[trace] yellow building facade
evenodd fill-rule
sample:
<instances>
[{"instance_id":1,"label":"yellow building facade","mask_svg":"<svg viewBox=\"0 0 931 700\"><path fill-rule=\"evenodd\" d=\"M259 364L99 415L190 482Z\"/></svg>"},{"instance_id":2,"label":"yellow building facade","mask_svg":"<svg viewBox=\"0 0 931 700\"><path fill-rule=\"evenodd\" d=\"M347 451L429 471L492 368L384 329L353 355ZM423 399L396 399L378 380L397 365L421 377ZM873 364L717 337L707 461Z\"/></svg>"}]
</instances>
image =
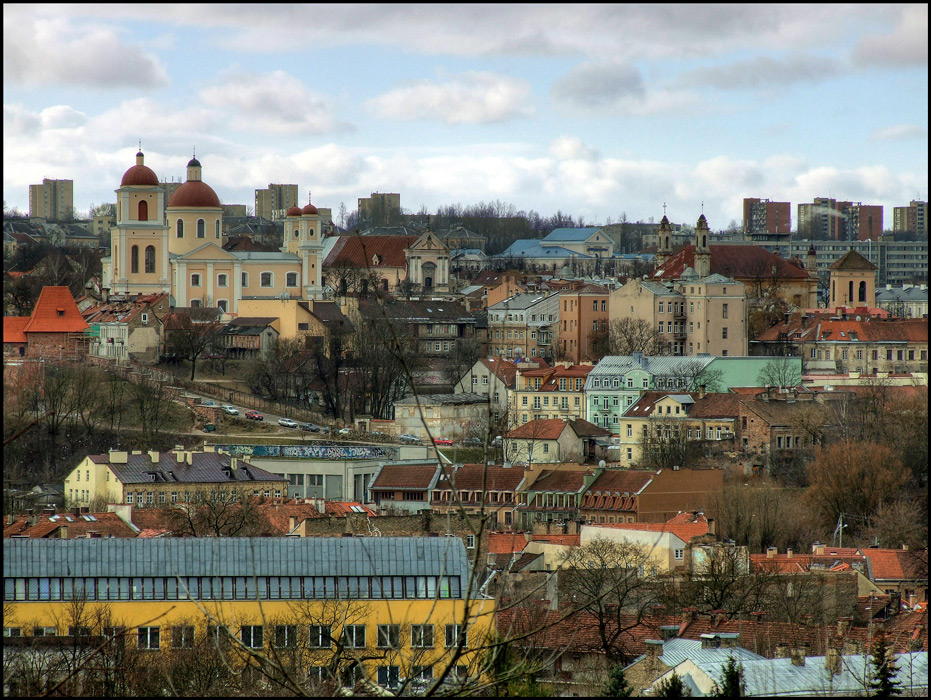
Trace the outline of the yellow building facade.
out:
<instances>
[{"instance_id":1,"label":"yellow building facade","mask_svg":"<svg viewBox=\"0 0 931 700\"><path fill-rule=\"evenodd\" d=\"M462 540L445 538L392 537L350 538L200 538L61 540L5 539L4 560L16 564L4 568L4 632L6 637L97 637L95 645L108 636L121 635L126 645L143 653L166 654L208 641L232 650L231 660L255 653L300 655L304 668L319 679L346 683L345 672L385 687L395 687L408 678L434 679L450 664L462 675L478 673L477 662L491 630L494 601L469 591L471 566Z\"/></svg>"}]
</instances>

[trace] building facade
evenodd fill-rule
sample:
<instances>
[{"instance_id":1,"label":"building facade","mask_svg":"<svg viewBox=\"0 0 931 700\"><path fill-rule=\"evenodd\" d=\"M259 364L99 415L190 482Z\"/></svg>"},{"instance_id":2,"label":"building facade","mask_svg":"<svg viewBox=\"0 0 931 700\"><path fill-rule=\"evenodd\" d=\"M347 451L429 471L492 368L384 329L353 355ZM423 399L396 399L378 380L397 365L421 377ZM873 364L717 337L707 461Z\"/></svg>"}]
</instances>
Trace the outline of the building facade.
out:
<instances>
[{"instance_id":1,"label":"building facade","mask_svg":"<svg viewBox=\"0 0 931 700\"><path fill-rule=\"evenodd\" d=\"M298 205L298 186L294 184L276 184L270 183L267 189L255 189L255 216L264 218L268 220L277 220L285 217L287 210Z\"/></svg>"},{"instance_id":2,"label":"building facade","mask_svg":"<svg viewBox=\"0 0 931 700\"><path fill-rule=\"evenodd\" d=\"M512 358L547 356L551 355L554 339L554 330L559 320L559 295L547 292L518 294L488 307L489 353L494 356Z\"/></svg>"},{"instance_id":3,"label":"building facade","mask_svg":"<svg viewBox=\"0 0 931 700\"><path fill-rule=\"evenodd\" d=\"M768 199L752 198L743 198L743 232L745 236L752 237L756 235L789 234L791 230L791 202L775 202Z\"/></svg>"},{"instance_id":4,"label":"building facade","mask_svg":"<svg viewBox=\"0 0 931 700\"><path fill-rule=\"evenodd\" d=\"M46 179L40 184L29 186L29 216L53 221L74 220L73 191L73 180L61 179Z\"/></svg>"},{"instance_id":5,"label":"building facade","mask_svg":"<svg viewBox=\"0 0 931 700\"><path fill-rule=\"evenodd\" d=\"M596 343L600 333L602 338L608 331L609 315L608 305L609 294L607 289L596 285L589 284L577 289L559 292L559 327L556 352L562 360L574 363L585 361L597 361L600 357Z\"/></svg>"},{"instance_id":6,"label":"building facade","mask_svg":"<svg viewBox=\"0 0 931 700\"><path fill-rule=\"evenodd\" d=\"M893 212L893 231L896 233L911 233L922 239L928 239L927 218L928 206L927 202L918 200L912 200L907 207L894 207Z\"/></svg>"}]
</instances>

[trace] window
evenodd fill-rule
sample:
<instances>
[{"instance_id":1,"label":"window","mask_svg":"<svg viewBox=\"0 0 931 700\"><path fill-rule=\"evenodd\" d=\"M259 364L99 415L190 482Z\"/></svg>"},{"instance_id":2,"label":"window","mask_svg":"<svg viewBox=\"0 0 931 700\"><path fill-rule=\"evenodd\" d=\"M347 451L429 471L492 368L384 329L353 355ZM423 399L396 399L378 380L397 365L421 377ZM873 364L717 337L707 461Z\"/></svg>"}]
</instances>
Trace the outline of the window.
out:
<instances>
[{"instance_id":1,"label":"window","mask_svg":"<svg viewBox=\"0 0 931 700\"><path fill-rule=\"evenodd\" d=\"M658 313L664 313L664 302L660 302L658 306Z\"/></svg>"},{"instance_id":2,"label":"window","mask_svg":"<svg viewBox=\"0 0 931 700\"><path fill-rule=\"evenodd\" d=\"M475 534L466 534L466 545L467 549L471 549L475 548Z\"/></svg>"},{"instance_id":3,"label":"window","mask_svg":"<svg viewBox=\"0 0 931 700\"><path fill-rule=\"evenodd\" d=\"M273 287L273 273L269 272L262 272L260 276L260 287Z\"/></svg>"},{"instance_id":4,"label":"window","mask_svg":"<svg viewBox=\"0 0 931 700\"><path fill-rule=\"evenodd\" d=\"M365 648L365 625L348 625L343 628L344 645L349 648Z\"/></svg>"},{"instance_id":5,"label":"window","mask_svg":"<svg viewBox=\"0 0 931 700\"><path fill-rule=\"evenodd\" d=\"M200 274L191 274L191 287L197 287L201 286L201 278Z\"/></svg>"},{"instance_id":6,"label":"window","mask_svg":"<svg viewBox=\"0 0 931 700\"><path fill-rule=\"evenodd\" d=\"M389 625L377 625L377 646L380 648L389 648L396 649L400 647L400 625L387 624Z\"/></svg>"},{"instance_id":7,"label":"window","mask_svg":"<svg viewBox=\"0 0 931 700\"><path fill-rule=\"evenodd\" d=\"M467 649L467 634L463 626L458 624L447 624L445 627L445 646L448 648L457 646L460 636L462 640L462 647Z\"/></svg>"},{"instance_id":8,"label":"window","mask_svg":"<svg viewBox=\"0 0 931 700\"><path fill-rule=\"evenodd\" d=\"M275 629L275 646L279 648L296 648L298 644L298 627L295 625L277 625Z\"/></svg>"},{"instance_id":9,"label":"window","mask_svg":"<svg viewBox=\"0 0 931 700\"><path fill-rule=\"evenodd\" d=\"M176 238L184 238L184 225L183 220L179 218L176 223Z\"/></svg>"},{"instance_id":10,"label":"window","mask_svg":"<svg viewBox=\"0 0 931 700\"><path fill-rule=\"evenodd\" d=\"M298 280L298 276L296 272L288 272L286 275L286 287L297 287Z\"/></svg>"},{"instance_id":11,"label":"window","mask_svg":"<svg viewBox=\"0 0 931 700\"><path fill-rule=\"evenodd\" d=\"M38 637L52 637L57 636L57 627L35 627L33 631L33 636Z\"/></svg>"},{"instance_id":12,"label":"window","mask_svg":"<svg viewBox=\"0 0 931 700\"><path fill-rule=\"evenodd\" d=\"M205 223L203 219L198 219L196 226L196 238L205 238Z\"/></svg>"},{"instance_id":13,"label":"window","mask_svg":"<svg viewBox=\"0 0 931 700\"><path fill-rule=\"evenodd\" d=\"M263 627L259 625L246 625L241 627L241 640L246 647L253 648L262 648L263 644Z\"/></svg>"},{"instance_id":14,"label":"window","mask_svg":"<svg viewBox=\"0 0 931 700\"><path fill-rule=\"evenodd\" d=\"M411 647L418 648L432 648L434 645L434 629L433 625L412 625L411 630Z\"/></svg>"},{"instance_id":15,"label":"window","mask_svg":"<svg viewBox=\"0 0 931 700\"><path fill-rule=\"evenodd\" d=\"M245 288L249 286L249 276L248 272L242 272L241 275L241 286Z\"/></svg>"},{"instance_id":16,"label":"window","mask_svg":"<svg viewBox=\"0 0 931 700\"><path fill-rule=\"evenodd\" d=\"M220 222L218 218L215 222L215 238L218 239L221 237L221 233Z\"/></svg>"},{"instance_id":17,"label":"window","mask_svg":"<svg viewBox=\"0 0 931 700\"><path fill-rule=\"evenodd\" d=\"M727 339L728 337L728 329L729 328L725 327L723 328L722 329L722 339Z\"/></svg>"},{"instance_id":18,"label":"window","mask_svg":"<svg viewBox=\"0 0 931 700\"><path fill-rule=\"evenodd\" d=\"M139 272L139 253L137 245L133 245L131 248L130 264L131 268L131 273L135 274Z\"/></svg>"},{"instance_id":19,"label":"window","mask_svg":"<svg viewBox=\"0 0 931 700\"><path fill-rule=\"evenodd\" d=\"M144 200L140 200L138 207L138 221L148 221L148 203Z\"/></svg>"},{"instance_id":20,"label":"window","mask_svg":"<svg viewBox=\"0 0 931 700\"><path fill-rule=\"evenodd\" d=\"M684 550L682 549L675 549L674 552L674 556L676 560L682 560L684 557Z\"/></svg>"},{"instance_id":21,"label":"window","mask_svg":"<svg viewBox=\"0 0 931 700\"><path fill-rule=\"evenodd\" d=\"M160 650L160 627L139 627L137 637L138 641L137 645L139 649L150 650Z\"/></svg>"},{"instance_id":22,"label":"window","mask_svg":"<svg viewBox=\"0 0 931 700\"><path fill-rule=\"evenodd\" d=\"M416 665L411 667L411 679L417 681L429 681L433 680L433 666L422 666Z\"/></svg>"},{"instance_id":23,"label":"window","mask_svg":"<svg viewBox=\"0 0 931 700\"><path fill-rule=\"evenodd\" d=\"M22 637L22 628L16 627L3 627L3 637Z\"/></svg>"},{"instance_id":24,"label":"window","mask_svg":"<svg viewBox=\"0 0 931 700\"><path fill-rule=\"evenodd\" d=\"M725 303L722 306L722 318L727 320L728 316L728 305L729 304Z\"/></svg>"},{"instance_id":25,"label":"window","mask_svg":"<svg viewBox=\"0 0 931 700\"><path fill-rule=\"evenodd\" d=\"M194 641L194 626L176 626L171 628L172 648L192 648Z\"/></svg>"},{"instance_id":26,"label":"window","mask_svg":"<svg viewBox=\"0 0 931 700\"><path fill-rule=\"evenodd\" d=\"M223 314L228 312L228 301L224 299L217 301L217 306Z\"/></svg>"},{"instance_id":27,"label":"window","mask_svg":"<svg viewBox=\"0 0 931 700\"><path fill-rule=\"evenodd\" d=\"M329 625L310 625L309 630L309 646L313 648L328 648L331 644L331 636L330 631L331 629Z\"/></svg>"},{"instance_id":28,"label":"window","mask_svg":"<svg viewBox=\"0 0 931 700\"><path fill-rule=\"evenodd\" d=\"M227 274L219 274L217 277L217 287L228 287L228 278Z\"/></svg>"},{"instance_id":29,"label":"window","mask_svg":"<svg viewBox=\"0 0 931 700\"><path fill-rule=\"evenodd\" d=\"M155 246L150 245L145 248L144 258L145 273L154 273L156 264L155 261Z\"/></svg>"},{"instance_id":30,"label":"window","mask_svg":"<svg viewBox=\"0 0 931 700\"><path fill-rule=\"evenodd\" d=\"M215 644L224 646L229 644L229 638L230 634L228 628L225 626L220 626L208 625L206 629L207 639L213 641Z\"/></svg>"},{"instance_id":31,"label":"window","mask_svg":"<svg viewBox=\"0 0 931 700\"><path fill-rule=\"evenodd\" d=\"M399 666L393 665L389 665L387 666L379 666L377 669L377 684L384 687L395 687L399 685L400 679Z\"/></svg>"}]
</instances>

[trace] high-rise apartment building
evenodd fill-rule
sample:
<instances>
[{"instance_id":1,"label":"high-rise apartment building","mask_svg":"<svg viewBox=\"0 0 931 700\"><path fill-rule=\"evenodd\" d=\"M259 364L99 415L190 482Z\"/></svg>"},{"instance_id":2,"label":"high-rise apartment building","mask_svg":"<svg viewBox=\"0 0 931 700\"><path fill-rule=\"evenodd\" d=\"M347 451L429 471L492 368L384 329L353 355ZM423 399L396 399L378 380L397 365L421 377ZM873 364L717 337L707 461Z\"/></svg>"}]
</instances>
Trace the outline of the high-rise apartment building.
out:
<instances>
[{"instance_id":1,"label":"high-rise apartment building","mask_svg":"<svg viewBox=\"0 0 931 700\"><path fill-rule=\"evenodd\" d=\"M401 210L399 193L372 193L370 198L358 198L358 212L361 226L367 227L382 226L392 226L400 223Z\"/></svg>"},{"instance_id":2,"label":"high-rise apartment building","mask_svg":"<svg viewBox=\"0 0 931 700\"><path fill-rule=\"evenodd\" d=\"M30 217L40 217L50 221L70 220L74 218L73 207L73 180L61 180L43 179L42 185L29 185L29 209Z\"/></svg>"},{"instance_id":3,"label":"high-rise apartment building","mask_svg":"<svg viewBox=\"0 0 931 700\"><path fill-rule=\"evenodd\" d=\"M777 234L789 234L791 230L791 202L775 202L768 199L750 198L743 198L743 233L748 236L766 234L772 235Z\"/></svg>"},{"instance_id":4,"label":"high-rise apartment building","mask_svg":"<svg viewBox=\"0 0 931 700\"><path fill-rule=\"evenodd\" d=\"M896 233L913 233L922 238L927 238L928 234L927 225L927 215L928 203L920 200L912 200L908 206L902 207L894 207L893 212L893 231Z\"/></svg>"},{"instance_id":5,"label":"high-rise apartment building","mask_svg":"<svg viewBox=\"0 0 931 700\"><path fill-rule=\"evenodd\" d=\"M817 197L812 203L798 204L798 226L797 239L848 241L878 240L883 230L883 207L879 205L865 205L859 202L839 201L835 199Z\"/></svg>"},{"instance_id":6,"label":"high-rise apartment building","mask_svg":"<svg viewBox=\"0 0 931 700\"><path fill-rule=\"evenodd\" d=\"M255 216L262 217L266 219L273 220L284 218L288 209L298 204L298 184L276 184L270 183L267 189L255 189Z\"/></svg>"}]
</instances>

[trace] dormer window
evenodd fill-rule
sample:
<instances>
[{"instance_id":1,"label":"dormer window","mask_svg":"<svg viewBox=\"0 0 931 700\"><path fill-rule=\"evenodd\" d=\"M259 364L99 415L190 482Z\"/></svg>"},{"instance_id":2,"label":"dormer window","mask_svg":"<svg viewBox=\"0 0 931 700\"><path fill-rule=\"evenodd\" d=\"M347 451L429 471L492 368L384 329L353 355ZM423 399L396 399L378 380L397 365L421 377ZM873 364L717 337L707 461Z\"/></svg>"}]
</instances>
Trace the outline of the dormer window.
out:
<instances>
[{"instance_id":1,"label":"dormer window","mask_svg":"<svg viewBox=\"0 0 931 700\"><path fill-rule=\"evenodd\" d=\"M377 265L381 262L382 258L378 254L374 254L372 258L372 263L373 265Z\"/></svg>"},{"instance_id":2,"label":"dormer window","mask_svg":"<svg viewBox=\"0 0 931 700\"><path fill-rule=\"evenodd\" d=\"M65 314L65 309L60 307L56 309L57 315L62 318Z\"/></svg>"}]
</instances>

